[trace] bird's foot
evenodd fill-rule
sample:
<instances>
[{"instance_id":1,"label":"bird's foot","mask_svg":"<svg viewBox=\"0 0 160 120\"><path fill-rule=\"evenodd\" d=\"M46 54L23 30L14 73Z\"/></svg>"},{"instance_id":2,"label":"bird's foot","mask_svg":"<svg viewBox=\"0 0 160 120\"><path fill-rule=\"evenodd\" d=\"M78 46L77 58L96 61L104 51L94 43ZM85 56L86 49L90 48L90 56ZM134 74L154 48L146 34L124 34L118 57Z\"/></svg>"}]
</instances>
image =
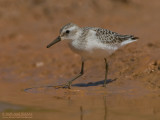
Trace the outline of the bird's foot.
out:
<instances>
[{"instance_id":1,"label":"bird's foot","mask_svg":"<svg viewBox=\"0 0 160 120\"><path fill-rule=\"evenodd\" d=\"M65 84L56 86L54 87L57 89L62 88L67 89L71 89L71 86L72 82L70 81Z\"/></svg>"},{"instance_id":2,"label":"bird's foot","mask_svg":"<svg viewBox=\"0 0 160 120\"><path fill-rule=\"evenodd\" d=\"M106 88L106 84L102 84L104 85L102 86Z\"/></svg>"},{"instance_id":3,"label":"bird's foot","mask_svg":"<svg viewBox=\"0 0 160 120\"><path fill-rule=\"evenodd\" d=\"M103 88L104 86L106 89L106 80L104 80Z\"/></svg>"}]
</instances>

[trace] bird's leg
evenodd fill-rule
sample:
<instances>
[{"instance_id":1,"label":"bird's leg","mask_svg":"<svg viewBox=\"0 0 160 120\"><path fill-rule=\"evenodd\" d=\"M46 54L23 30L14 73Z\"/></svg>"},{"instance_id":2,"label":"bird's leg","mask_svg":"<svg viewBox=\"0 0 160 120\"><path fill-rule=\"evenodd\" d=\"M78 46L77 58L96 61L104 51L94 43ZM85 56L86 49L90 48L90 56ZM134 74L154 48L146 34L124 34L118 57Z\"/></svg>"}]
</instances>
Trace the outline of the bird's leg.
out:
<instances>
[{"instance_id":1,"label":"bird's leg","mask_svg":"<svg viewBox=\"0 0 160 120\"><path fill-rule=\"evenodd\" d=\"M56 86L56 88L69 88L70 90L72 82L78 78L83 75L84 71L84 61L82 61L81 68L81 70L79 74L75 77L69 81L65 84L64 85Z\"/></svg>"},{"instance_id":2,"label":"bird's leg","mask_svg":"<svg viewBox=\"0 0 160 120\"><path fill-rule=\"evenodd\" d=\"M84 71L84 61L82 61L81 68L81 70L79 74L71 80L66 83L68 84L66 84L70 90L72 82L78 78L83 75Z\"/></svg>"},{"instance_id":3,"label":"bird's leg","mask_svg":"<svg viewBox=\"0 0 160 120\"><path fill-rule=\"evenodd\" d=\"M108 63L106 58L104 58L105 62L105 76L104 85L102 86L106 87L107 78L108 70Z\"/></svg>"}]
</instances>

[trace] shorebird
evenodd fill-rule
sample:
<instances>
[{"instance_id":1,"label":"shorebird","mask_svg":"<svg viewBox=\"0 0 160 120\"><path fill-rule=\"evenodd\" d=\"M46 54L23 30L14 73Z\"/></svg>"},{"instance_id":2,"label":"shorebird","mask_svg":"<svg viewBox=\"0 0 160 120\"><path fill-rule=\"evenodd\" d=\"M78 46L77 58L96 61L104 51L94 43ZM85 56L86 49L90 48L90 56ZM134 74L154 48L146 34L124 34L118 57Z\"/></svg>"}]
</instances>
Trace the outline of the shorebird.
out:
<instances>
[{"instance_id":1,"label":"shorebird","mask_svg":"<svg viewBox=\"0 0 160 120\"><path fill-rule=\"evenodd\" d=\"M108 70L108 66L107 57L117 50L118 49L123 46L130 43L134 42L139 38L132 35L122 35L115 32L109 31L111 30L95 27L80 27L77 25L72 23L68 23L70 24L67 24L60 29L60 33L58 37L53 41L49 44L47 45L47 49L56 43L57 43L63 40L67 40L69 41L69 45L70 47L73 51L81 56L81 62L82 60L81 66L81 70L79 74L65 84L64 85L56 86L58 87L67 88L71 88L71 86L72 82L84 74L84 63L87 59L102 58L105 60L105 76L104 85L102 86L106 87L107 78Z\"/></svg>"}]
</instances>

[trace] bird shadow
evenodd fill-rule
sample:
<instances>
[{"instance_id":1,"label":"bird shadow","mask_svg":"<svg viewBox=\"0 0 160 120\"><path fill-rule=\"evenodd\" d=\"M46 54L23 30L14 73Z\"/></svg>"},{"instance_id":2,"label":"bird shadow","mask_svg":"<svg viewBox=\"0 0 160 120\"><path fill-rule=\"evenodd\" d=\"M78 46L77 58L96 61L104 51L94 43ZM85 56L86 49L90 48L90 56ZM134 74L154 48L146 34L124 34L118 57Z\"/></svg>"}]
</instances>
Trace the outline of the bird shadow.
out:
<instances>
[{"instance_id":1,"label":"bird shadow","mask_svg":"<svg viewBox=\"0 0 160 120\"><path fill-rule=\"evenodd\" d=\"M87 87L94 86L103 85L104 84L104 80L100 80L102 81L93 82L85 83L80 83L74 84L71 86L80 87ZM29 90L41 88L51 88L55 87L57 89L56 87L58 86L48 85L46 86L33 87L24 89L25 92L28 92ZM111 79L107 80L106 83L107 84L111 83L117 80L117 78L113 79L114 80Z\"/></svg>"},{"instance_id":2,"label":"bird shadow","mask_svg":"<svg viewBox=\"0 0 160 120\"><path fill-rule=\"evenodd\" d=\"M72 86L81 87L87 87L94 86L103 85L105 80L100 80L102 81L92 82L86 83L82 83L72 84ZM117 80L117 78L113 79L109 79L106 81L106 85L107 84L111 83Z\"/></svg>"}]
</instances>

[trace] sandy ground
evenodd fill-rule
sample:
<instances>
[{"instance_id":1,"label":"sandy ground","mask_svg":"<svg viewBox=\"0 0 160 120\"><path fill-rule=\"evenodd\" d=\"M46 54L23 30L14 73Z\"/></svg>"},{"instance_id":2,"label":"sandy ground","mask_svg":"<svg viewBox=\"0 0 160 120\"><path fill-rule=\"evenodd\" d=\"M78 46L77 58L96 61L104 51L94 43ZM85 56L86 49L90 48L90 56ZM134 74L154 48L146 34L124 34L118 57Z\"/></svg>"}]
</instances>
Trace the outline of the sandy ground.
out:
<instances>
[{"instance_id":1,"label":"sandy ground","mask_svg":"<svg viewBox=\"0 0 160 120\"><path fill-rule=\"evenodd\" d=\"M151 0L107 0L82 0L78 2L73 0L57 0L19 0L1 0L0 5L0 90L0 119L4 118L3 113L29 112L33 114L31 119L38 120L61 120L65 119L72 120L143 120L160 120L160 40L159 36L160 26L160 17L159 13L160 9L160 4L159 0L149 1ZM126 34L133 34L140 37L139 41L128 45L120 49L108 58L109 64L108 84L106 88L102 88L104 77L104 60L95 60L87 61L86 63L84 76L76 80L73 85L72 89L55 89L51 86L64 83L80 72L80 57L72 52L64 41L49 49L45 48L47 44L57 37L60 28L65 24L70 22L74 22L80 26L93 26L106 28L119 33Z\"/></svg>"}]
</instances>

